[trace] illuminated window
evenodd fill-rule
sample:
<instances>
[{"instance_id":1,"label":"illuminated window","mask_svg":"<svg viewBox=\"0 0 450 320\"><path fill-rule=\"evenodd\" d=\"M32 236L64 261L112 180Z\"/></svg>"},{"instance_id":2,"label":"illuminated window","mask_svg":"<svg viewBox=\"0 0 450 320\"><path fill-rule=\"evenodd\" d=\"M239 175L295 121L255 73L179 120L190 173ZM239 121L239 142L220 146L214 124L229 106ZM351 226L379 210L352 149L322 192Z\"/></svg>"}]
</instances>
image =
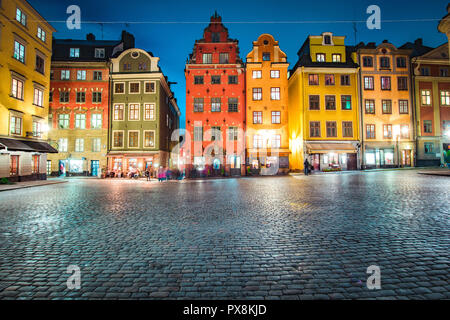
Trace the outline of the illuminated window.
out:
<instances>
[{"instance_id":1,"label":"illuminated window","mask_svg":"<svg viewBox=\"0 0 450 320\"><path fill-rule=\"evenodd\" d=\"M262 111L254 111L253 114L253 124L262 124Z\"/></svg>"},{"instance_id":2,"label":"illuminated window","mask_svg":"<svg viewBox=\"0 0 450 320\"><path fill-rule=\"evenodd\" d=\"M431 90L421 90L421 99L422 105L427 105L425 106L431 105Z\"/></svg>"},{"instance_id":3,"label":"illuminated window","mask_svg":"<svg viewBox=\"0 0 450 320\"><path fill-rule=\"evenodd\" d=\"M281 112L279 111L272 111L272 124L280 124L281 122Z\"/></svg>"},{"instance_id":4,"label":"illuminated window","mask_svg":"<svg viewBox=\"0 0 450 320\"><path fill-rule=\"evenodd\" d=\"M144 107L144 120L155 120L155 105L153 104L145 104Z\"/></svg>"},{"instance_id":5,"label":"illuminated window","mask_svg":"<svg viewBox=\"0 0 450 320\"><path fill-rule=\"evenodd\" d=\"M85 129L86 127L86 114L82 113L84 114L75 114L75 128L80 129Z\"/></svg>"},{"instance_id":6,"label":"illuminated window","mask_svg":"<svg viewBox=\"0 0 450 320\"><path fill-rule=\"evenodd\" d=\"M129 104L129 115L128 120L139 120L140 118L140 105L138 104Z\"/></svg>"},{"instance_id":7,"label":"illuminated window","mask_svg":"<svg viewBox=\"0 0 450 320\"><path fill-rule=\"evenodd\" d=\"M16 11L16 20L22 24L24 26L28 25L27 24L27 15L19 8L17 8Z\"/></svg>"},{"instance_id":8,"label":"illuminated window","mask_svg":"<svg viewBox=\"0 0 450 320\"><path fill-rule=\"evenodd\" d=\"M91 128L94 129L101 129L102 127L102 114L98 113L95 113L91 114Z\"/></svg>"},{"instance_id":9,"label":"illuminated window","mask_svg":"<svg viewBox=\"0 0 450 320\"><path fill-rule=\"evenodd\" d=\"M78 48L70 48L70 57L73 58L78 58L80 55L80 49Z\"/></svg>"},{"instance_id":10,"label":"illuminated window","mask_svg":"<svg viewBox=\"0 0 450 320\"><path fill-rule=\"evenodd\" d=\"M441 105L448 106L450 105L450 91L441 91L440 93L441 101Z\"/></svg>"},{"instance_id":11,"label":"illuminated window","mask_svg":"<svg viewBox=\"0 0 450 320\"><path fill-rule=\"evenodd\" d=\"M271 88L271 100L280 100L280 88L278 87L275 87Z\"/></svg>"},{"instance_id":12,"label":"illuminated window","mask_svg":"<svg viewBox=\"0 0 450 320\"><path fill-rule=\"evenodd\" d=\"M258 79L262 78L262 71L260 70L254 70L252 73L253 80L254 79Z\"/></svg>"},{"instance_id":13,"label":"illuminated window","mask_svg":"<svg viewBox=\"0 0 450 320\"><path fill-rule=\"evenodd\" d=\"M124 106L122 105L117 104L115 105L114 106L114 120L123 120L124 118Z\"/></svg>"},{"instance_id":14,"label":"illuminated window","mask_svg":"<svg viewBox=\"0 0 450 320\"><path fill-rule=\"evenodd\" d=\"M309 74L309 85L319 85L319 75L317 74Z\"/></svg>"},{"instance_id":15,"label":"illuminated window","mask_svg":"<svg viewBox=\"0 0 450 320\"><path fill-rule=\"evenodd\" d=\"M75 152L84 152L84 139L80 138L76 138L78 139L75 139Z\"/></svg>"}]
</instances>

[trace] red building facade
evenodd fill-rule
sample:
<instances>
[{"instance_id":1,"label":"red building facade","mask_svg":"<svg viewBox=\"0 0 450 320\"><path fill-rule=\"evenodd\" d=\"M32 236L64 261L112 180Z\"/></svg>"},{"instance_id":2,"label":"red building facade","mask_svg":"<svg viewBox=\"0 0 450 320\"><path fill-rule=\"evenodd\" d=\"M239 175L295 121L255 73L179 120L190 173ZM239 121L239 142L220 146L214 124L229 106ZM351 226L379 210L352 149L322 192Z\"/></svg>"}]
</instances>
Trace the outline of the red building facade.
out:
<instances>
[{"instance_id":1,"label":"red building facade","mask_svg":"<svg viewBox=\"0 0 450 320\"><path fill-rule=\"evenodd\" d=\"M239 56L238 40L229 39L228 30L222 23L222 18L215 13L211 18L209 26L205 29L202 40L196 40L193 51L190 55L185 69L186 85L186 139L184 149L186 153L186 173L187 177L216 175L245 175L245 115L246 109L244 64Z\"/></svg>"}]
</instances>

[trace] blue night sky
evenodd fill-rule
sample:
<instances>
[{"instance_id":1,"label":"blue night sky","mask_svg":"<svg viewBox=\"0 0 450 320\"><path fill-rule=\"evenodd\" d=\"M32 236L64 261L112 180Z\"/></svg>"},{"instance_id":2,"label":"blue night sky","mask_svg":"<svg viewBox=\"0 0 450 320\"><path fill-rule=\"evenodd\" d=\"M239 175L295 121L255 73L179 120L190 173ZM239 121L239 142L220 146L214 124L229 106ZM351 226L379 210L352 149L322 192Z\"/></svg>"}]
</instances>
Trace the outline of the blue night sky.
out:
<instances>
[{"instance_id":1,"label":"blue night sky","mask_svg":"<svg viewBox=\"0 0 450 320\"><path fill-rule=\"evenodd\" d=\"M81 30L68 30L64 22L67 18L66 10L69 5L80 5L82 21L115 22L121 21L138 22L172 22L168 24L132 24L116 23L103 25L103 40L120 39L121 30L126 30L135 35L137 47L151 52L160 58L160 66L170 80L178 83L172 87L183 115L180 121L181 127L184 127L185 93L184 68L186 60L193 47L195 39L200 39L211 15L217 10L229 30L231 38L239 40L241 58L245 59L246 54L251 50L252 43L261 33L270 33L279 41L281 49L286 53L291 66L295 65L298 50L308 35L319 35L323 32L330 31L337 35L347 35L346 44L355 45L355 37L353 21L365 21L356 23L357 31L356 42L374 42L379 43L385 39L397 46L422 37L426 46L437 46L447 41L446 37L437 31L438 20L446 14L447 0L434 0L425 2L418 0L391 0L387 1L359 0L344 1L340 0L304 1L280 0L269 2L258 0L235 1L231 0L218 2L201 0L193 1L113 0L78 1L70 0L27 0L59 31L53 35L60 38L85 39L85 35L91 32L95 34L97 39L102 39L102 27L98 24L82 24ZM368 16L365 9L374 3L381 8L381 20L395 20L438 19L434 21L394 22L382 22L381 30L368 30L365 23ZM297 21L313 21L314 23L293 24L289 23L248 23L248 22L266 22ZM332 21L351 21L345 23Z\"/></svg>"}]
</instances>

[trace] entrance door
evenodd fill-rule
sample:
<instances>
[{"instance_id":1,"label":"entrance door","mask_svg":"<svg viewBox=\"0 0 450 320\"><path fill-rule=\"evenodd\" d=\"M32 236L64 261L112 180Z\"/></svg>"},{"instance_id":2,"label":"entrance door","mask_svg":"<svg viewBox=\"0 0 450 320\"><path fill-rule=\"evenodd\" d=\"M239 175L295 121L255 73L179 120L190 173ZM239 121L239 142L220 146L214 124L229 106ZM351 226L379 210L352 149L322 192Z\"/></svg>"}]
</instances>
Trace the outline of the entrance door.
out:
<instances>
[{"instance_id":1,"label":"entrance door","mask_svg":"<svg viewBox=\"0 0 450 320\"><path fill-rule=\"evenodd\" d=\"M241 174L241 166L240 157L238 156L230 156L230 174L233 176L240 176Z\"/></svg>"},{"instance_id":2,"label":"entrance door","mask_svg":"<svg viewBox=\"0 0 450 320\"><path fill-rule=\"evenodd\" d=\"M347 170L357 170L357 157L356 153L349 153L351 154L346 154L348 155L347 160Z\"/></svg>"},{"instance_id":3,"label":"entrance door","mask_svg":"<svg viewBox=\"0 0 450 320\"><path fill-rule=\"evenodd\" d=\"M91 175L94 176L98 176L99 172L99 160L91 160Z\"/></svg>"},{"instance_id":4,"label":"entrance door","mask_svg":"<svg viewBox=\"0 0 450 320\"><path fill-rule=\"evenodd\" d=\"M313 157L313 166L315 171L320 171L320 154L314 154Z\"/></svg>"},{"instance_id":5,"label":"entrance door","mask_svg":"<svg viewBox=\"0 0 450 320\"><path fill-rule=\"evenodd\" d=\"M59 175L61 176L66 175L67 169L67 160L59 160Z\"/></svg>"},{"instance_id":6,"label":"entrance door","mask_svg":"<svg viewBox=\"0 0 450 320\"><path fill-rule=\"evenodd\" d=\"M411 150L402 150L402 166L407 167L411 166Z\"/></svg>"}]
</instances>

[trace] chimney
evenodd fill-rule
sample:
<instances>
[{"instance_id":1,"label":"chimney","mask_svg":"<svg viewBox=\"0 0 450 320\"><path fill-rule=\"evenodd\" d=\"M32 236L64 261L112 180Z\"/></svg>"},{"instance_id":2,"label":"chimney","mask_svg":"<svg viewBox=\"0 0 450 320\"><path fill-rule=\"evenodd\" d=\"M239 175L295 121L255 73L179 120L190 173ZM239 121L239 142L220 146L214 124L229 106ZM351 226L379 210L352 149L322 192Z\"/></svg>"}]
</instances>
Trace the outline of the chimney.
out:
<instances>
[{"instance_id":1,"label":"chimney","mask_svg":"<svg viewBox=\"0 0 450 320\"><path fill-rule=\"evenodd\" d=\"M121 39L124 44L124 50L125 50L136 47L135 46L135 40L134 36L130 33L126 32L128 31L123 30L122 33L122 39Z\"/></svg>"},{"instance_id":2,"label":"chimney","mask_svg":"<svg viewBox=\"0 0 450 320\"><path fill-rule=\"evenodd\" d=\"M415 40L414 43L416 46L422 46L423 44L423 39L421 38L419 38Z\"/></svg>"},{"instance_id":3,"label":"chimney","mask_svg":"<svg viewBox=\"0 0 450 320\"><path fill-rule=\"evenodd\" d=\"M95 35L92 33L90 33L86 35L86 40L91 41L95 41Z\"/></svg>"}]
</instances>

